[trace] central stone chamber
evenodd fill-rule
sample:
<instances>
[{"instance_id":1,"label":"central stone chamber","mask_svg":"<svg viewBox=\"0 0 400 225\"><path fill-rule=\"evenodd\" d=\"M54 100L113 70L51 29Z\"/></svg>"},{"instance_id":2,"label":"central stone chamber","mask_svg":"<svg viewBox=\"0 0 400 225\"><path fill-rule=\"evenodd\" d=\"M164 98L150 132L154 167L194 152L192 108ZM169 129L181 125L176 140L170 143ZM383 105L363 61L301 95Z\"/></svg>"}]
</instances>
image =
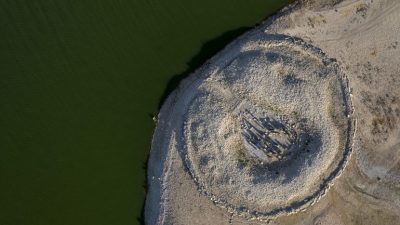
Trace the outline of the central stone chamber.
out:
<instances>
[{"instance_id":1,"label":"central stone chamber","mask_svg":"<svg viewBox=\"0 0 400 225\"><path fill-rule=\"evenodd\" d=\"M290 159L300 147L297 133L299 129L290 117L286 115L279 116L264 112L258 112L258 110L252 110L248 108L240 110L239 120L241 131L241 138L244 148L250 157L263 163L271 163Z\"/></svg>"}]
</instances>

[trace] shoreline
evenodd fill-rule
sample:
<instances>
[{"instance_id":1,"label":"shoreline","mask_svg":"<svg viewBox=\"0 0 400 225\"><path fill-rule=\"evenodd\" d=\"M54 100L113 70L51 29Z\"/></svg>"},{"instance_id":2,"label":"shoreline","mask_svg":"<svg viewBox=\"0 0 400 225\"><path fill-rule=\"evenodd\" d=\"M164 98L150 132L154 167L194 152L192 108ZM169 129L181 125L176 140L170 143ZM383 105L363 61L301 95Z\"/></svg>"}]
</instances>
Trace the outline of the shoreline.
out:
<instances>
[{"instance_id":1,"label":"shoreline","mask_svg":"<svg viewBox=\"0 0 400 225\"><path fill-rule=\"evenodd\" d=\"M225 55L230 55L231 50L245 42L255 40L265 35L265 31L272 34L276 33L281 34L281 29L285 30L285 26L281 27L286 21L280 21L281 18L286 19L298 11L305 10L309 10L303 5L296 2L268 18L257 27L244 33L207 61L202 66L187 77L182 80L177 89L170 93L163 105L160 111L156 128L153 134L152 145L148 162L148 179L149 191L147 195L145 210L145 218L146 224L168 224L172 223L168 215L174 208L168 208L174 205L170 196L170 191L174 192L177 185L171 189L169 182L173 182L179 177L183 177L187 176L179 172L183 167L183 171L190 174L191 178L197 181L198 178L193 177L193 173L184 168L187 158L180 162L181 156L174 151L171 152L170 147L179 148L179 141L176 143L173 127L175 123L184 113L179 109L174 108L176 103L188 96L181 97L189 87L198 87L204 79L218 70L218 66L225 61ZM350 159L352 162L348 174L353 173L355 160L360 160L360 155L364 154L359 148L366 144L360 144L359 134L355 137L358 141L352 144L353 138L349 138L349 146L355 145L355 158ZM319 43L319 40L317 36L313 38L317 41L317 47L327 50L334 56L339 59L339 65L343 68L343 58L337 50L333 48L334 44L329 45L323 42ZM349 99L352 94L357 106L362 108L362 103L355 97L353 89L358 87L353 75L354 71L349 72L347 68L345 73L351 75L349 81L344 81L349 87L351 93L347 93ZM345 9L348 7L352 8L359 1L345 1L339 5ZM293 35L292 32L298 32L300 36L304 35L301 30L291 29L287 33L283 32L284 35ZM338 167L335 177L339 176L343 171L345 165ZM346 164L349 154L344 155L344 161L338 164ZM360 119L360 114L356 113L354 117L355 121ZM316 197L316 201L313 201L309 206L319 202L320 197ZM228 209L227 212L231 218L235 213ZM307 37L307 42L315 44L311 37ZM306 208L300 208L292 212L296 214ZM335 181L335 185L343 186L342 181ZM322 196L326 194L327 188L322 188ZM310 210L319 210L318 206ZM350 64L356 60L349 60L348 63ZM241 216L238 216L238 221L242 221ZM350 136L352 137L354 133L350 131ZM328 187L333 185L331 183L327 183ZM266 216L266 219L275 218ZM349 111L353 111L353 105ZM321 31L321 38L324 34ZM215 198L212 195L207 197ZM349 123L349 127L354 126ZM213 207L209 205L204 207ZM286 216L293 213L286 214Z\"/></svg>"}]
</instances>

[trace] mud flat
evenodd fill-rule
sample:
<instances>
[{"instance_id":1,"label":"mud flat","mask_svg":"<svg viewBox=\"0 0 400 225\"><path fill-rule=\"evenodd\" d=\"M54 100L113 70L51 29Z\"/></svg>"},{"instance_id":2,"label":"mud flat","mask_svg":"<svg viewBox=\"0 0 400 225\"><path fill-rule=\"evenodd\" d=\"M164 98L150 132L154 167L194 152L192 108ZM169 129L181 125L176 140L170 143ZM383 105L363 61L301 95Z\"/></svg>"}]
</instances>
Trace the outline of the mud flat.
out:
<instances>
[{"instance_id":1,"label":"mud flat","mask_svg":"<svg viewBox=\"0 0 400 225\"><path fill-rule=\"evenodd\" d=\"M400 208L400 90L400 2L395 0L365 1L324 1L298 1L267 20L260 26L238 38L187 78L181 84L168 98L161 109L153 139L148 168L149 189L145 210L145 224L373 224L398 224Z\"/></svg>"}]
</instances>

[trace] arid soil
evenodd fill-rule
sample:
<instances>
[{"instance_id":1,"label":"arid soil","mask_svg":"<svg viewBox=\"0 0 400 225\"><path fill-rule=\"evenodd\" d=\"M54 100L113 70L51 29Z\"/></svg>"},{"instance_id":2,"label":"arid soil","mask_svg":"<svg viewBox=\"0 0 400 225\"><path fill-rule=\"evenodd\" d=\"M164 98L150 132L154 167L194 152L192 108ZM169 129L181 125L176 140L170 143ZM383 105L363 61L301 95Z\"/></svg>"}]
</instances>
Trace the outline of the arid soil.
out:
<instances>
[{"instance_id":1,"label":"arid soil","mask_svg":"<svg viewBox=\"0 0 400 225\"><path fill-rule=\"evenodd\" d=\"M345 1L333 0L309 1L303 0L292 4L254 29L246 33L230 44L182 82L164 103L159 115L153 139L148 168L149 189L145 210L145 221L147 225L160 224L188 225L207 224L347 224L400 224L400 8L400 1L395 0Z\"/></svg>"}]
</instances>

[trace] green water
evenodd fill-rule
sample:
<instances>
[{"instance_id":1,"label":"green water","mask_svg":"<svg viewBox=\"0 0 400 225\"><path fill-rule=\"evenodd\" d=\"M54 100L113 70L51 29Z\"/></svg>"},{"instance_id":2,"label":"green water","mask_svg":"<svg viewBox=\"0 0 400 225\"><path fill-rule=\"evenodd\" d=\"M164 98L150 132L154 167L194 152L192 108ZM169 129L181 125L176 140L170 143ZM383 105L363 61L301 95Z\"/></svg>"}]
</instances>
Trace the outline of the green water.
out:
<instances>
[{"instance_id":1,"label":"green water","mask_svg":"<svg viewBox=\"0 0 400 225\"><path fill-rule=\"evenodd\" d=\"M6 225L139 224L145 195L145 162L149 147L154 124L149 114L156 113L161 99L176 85L178 80L196 67L248 27L252 26L290 0L208 0L198 1L168 0L60 1L30 0L1 0L0 8L0 225Z\"/></svg>"}]
</instances>

